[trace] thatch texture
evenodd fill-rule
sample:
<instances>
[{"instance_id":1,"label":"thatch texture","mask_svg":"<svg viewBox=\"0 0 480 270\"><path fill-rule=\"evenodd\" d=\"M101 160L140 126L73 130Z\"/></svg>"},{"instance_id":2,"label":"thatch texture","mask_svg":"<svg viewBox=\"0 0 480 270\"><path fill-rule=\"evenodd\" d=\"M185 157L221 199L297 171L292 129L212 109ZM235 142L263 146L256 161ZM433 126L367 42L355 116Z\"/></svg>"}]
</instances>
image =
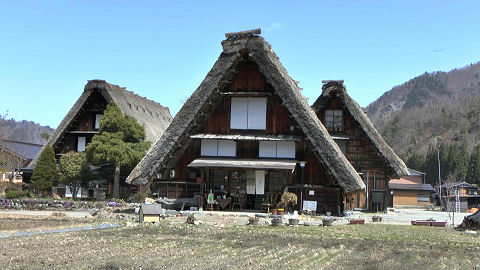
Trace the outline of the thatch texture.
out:
<instances>
[{"instance_id":1,"label":"thatch texture","mask_svg":"<svg viewBox=\"0 0 480 270\"><path fill-rule=\"evenodd\" d=\"M110 84L103 80L90 80L86 85L82 94L44 145L55 146L61 137L65 135L71 123L81 110L88 98L95 90L99 91L108 102L114 102L120 108L123 113L136 119L139 124L145 127L146 140L154 142L161 136L172 120L168 107L165 107L160 104L146 98L137 95L123 88L116 85ZM28 166L34 168L38 156Z\"/></svg>"},{"instance_id":2,"label":"thatch texture","mask_svg":"<svg viewBox=\"0 0 480 270\"><path fill-rule=\"evenodd\" d=\"M316 112L320 111L323 106L327 103L330 98L337 97L342 101L344 107L353 117L367 135L370 140L380 153L387 166L391 169L394 178L398 178L404 175L409 175L409 171L404 163L393 151L384 140L380 134L375 128L369 118L364 111L347 93L345 86L340 81L327 81L323 86L323 90L321 95L312 106L313 110Z\"/></svg>"},{"instance_id":3,"label":"thatch texture","mask_svg":"<svg viewBox=\"0 0 480 270\"><path fill-rule=\"evenodd\" d=\"M239 63L247 61L255 62L268 83L272 86L275 92L288 110L292 118L303 132L320 162L324 164L332 179L347 192L363 189L365 185L355 170L343 155L302 95L296 83L292 80L267 42L261 36L247 35L228 39L222 42L223 51L211 70L197 89L186 102L162 136L156 143L151 150L136 167L128 177L127 182L134 184L146 185L155 178L157 173L162 173L173 166L191 141L190 137L209 114L213 106L218 100L221 91L227 88L232 81Z\"/></svg>"}]
</instances>

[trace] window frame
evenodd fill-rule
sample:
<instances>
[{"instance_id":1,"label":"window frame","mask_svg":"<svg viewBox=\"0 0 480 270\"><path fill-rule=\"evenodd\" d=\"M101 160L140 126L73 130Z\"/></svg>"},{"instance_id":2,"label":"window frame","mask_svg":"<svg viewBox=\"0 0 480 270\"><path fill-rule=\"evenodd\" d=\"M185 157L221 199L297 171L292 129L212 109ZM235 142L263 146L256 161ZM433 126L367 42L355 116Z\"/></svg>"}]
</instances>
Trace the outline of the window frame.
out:
<instances>
[{"instance_id":1,"label":"window frame","mask_svg":"<svg viewBox=\"0 0 480 270\"><path fill-rule=\"evenodd\" d=\"M338 131L343 131L344 124L343 121L343 110L333 109L328 109L330 110L325 110L324 117L324 123L325 127L329 130Z\"/></svg>"}]
</instances>

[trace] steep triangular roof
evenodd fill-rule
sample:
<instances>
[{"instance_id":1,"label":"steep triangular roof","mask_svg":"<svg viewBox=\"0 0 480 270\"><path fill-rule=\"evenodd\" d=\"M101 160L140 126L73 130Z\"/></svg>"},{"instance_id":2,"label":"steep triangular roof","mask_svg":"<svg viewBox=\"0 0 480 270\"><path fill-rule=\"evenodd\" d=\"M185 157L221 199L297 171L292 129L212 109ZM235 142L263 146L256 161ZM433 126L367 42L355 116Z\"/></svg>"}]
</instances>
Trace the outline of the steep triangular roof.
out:
<instances>
[{"instance_id":1,"label":"steep triangular roof","mask_svg":"<svg viewBox=\"0 0 480 270\"><path fill-rule=\"evenodd\" d=\"M373 125L369 118L361 107L348 95L345 87L342 82L336 81L329 81L324 84L322 93L312 106L313 110L317 113L331 98L336 97L342 101L345 109L349 112L364 131L372 143L373 143L380 153L382 158L391 169L393 173L393 177L397 178L404 175L409 175L408 169L404 163L394 152L388 145Z\"/></svg>"},{"instance_id":2,"label":"steep triangular roof","mask_svg":"<svg viewBox=\"0 0 480 270\"><path fill-rule=\"evenodd\" d=\"M154 142L161 136L172 120L168 107L165 107L160 104L146 98L137 95L117 85L110 84L103 80L90 80L86 85L82 94L44 145L54 146L65 133L76 116L80 111L89 97L95 91L99 91L108 102L113 101L125 115L128 115L136 119L139 124L145 127L146 140ZM29 167L34 167L39 155L37 155L33 161L29 165Z\"/></svg>"},{"instance_id":3,"label":"steep triangular roof","mask_svg":"<svg viewBox=\"0 0 480 270\"><path fill-rule=\"evenodd\" d=\"M127 178L128 183L145 185L155 177L157 173L163 173L167 168L171 168L183 153L192 140L189 135L197 129L208 116L223 90L230 85L237 71L236 67L241 63L247 61L256 63L260 71L288 110L292 118L307 137L319 161L324 164L332 178L347 192L363 189L365 185L355 170L343 155L302 95L297 85L289 76L270 46L262 37L251 34L246 34L229 36L228 40L222 41L223 51L211 70L196 90L183 106L165 132Z\"/></svg>"}]
</instances>

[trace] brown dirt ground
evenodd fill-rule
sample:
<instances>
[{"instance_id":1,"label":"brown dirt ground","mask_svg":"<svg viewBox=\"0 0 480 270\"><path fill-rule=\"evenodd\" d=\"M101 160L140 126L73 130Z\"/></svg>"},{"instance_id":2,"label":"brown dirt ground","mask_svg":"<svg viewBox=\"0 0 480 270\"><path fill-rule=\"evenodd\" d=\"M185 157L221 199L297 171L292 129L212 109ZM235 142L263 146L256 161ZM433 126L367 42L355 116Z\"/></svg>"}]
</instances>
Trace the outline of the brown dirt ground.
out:
<instances>
[{"instance_id":1,"label":"brown dirt ground","mask_svg":"<svg viewBox=\"0 0 480 270\"><path fill-rule=\"evenodd\" d=\"M228 219L226 227L223 222L216 223L209 217L200 225L184 225L185 217L163 220L159 226L147 225L101 230L74 232L0 239L0 245L4 247L0 253L0 264L3 269L141 269L203 269L237 268L242 269L431 269L480 269L478 258L480 251L480 237L454 231L447 228L439 228L374 224L325 227L314 226L308 227L273 227L265 225L245 226L246 219ZM40 220L32 220L33 225L36 221L42 226L48 226L50 221Z\"/></svg>"}]
</instances>

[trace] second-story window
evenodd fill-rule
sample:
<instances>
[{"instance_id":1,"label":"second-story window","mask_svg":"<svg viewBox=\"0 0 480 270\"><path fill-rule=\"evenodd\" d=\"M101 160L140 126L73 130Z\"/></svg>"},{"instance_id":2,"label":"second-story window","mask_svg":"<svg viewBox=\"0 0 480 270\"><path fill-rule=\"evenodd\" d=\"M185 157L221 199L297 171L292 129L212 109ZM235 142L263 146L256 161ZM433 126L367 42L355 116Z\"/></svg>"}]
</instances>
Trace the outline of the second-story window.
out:
<instances>
[{"instance_id":1,"label":"second-story window","mask_svg":"<svg viewBox=\"0 0 480 270\"><path fill-rule=\"evenodd\" d=\"M246 98L232 97L231 102L231 110L230 125L230 129L261 130L266 130L266 105L267 97L248 97Z\"/></svg>"},{"instance_id":2,"label":"second-story window","mask_svg":"<svg viewBox=\"0 0 480 270\"><path fill-rule=\"evenodd\" d=\"M96 114L95 117L95 129L99 129L100 127L100 122L103 117L103 114Z\"/></svg>"},{"instance_id":3,"label":"second-story window","mask_svg":"<svg viewBox=\"0 0 480 270\"><path fill-rule=\"evenodd\" d=\"M235 157L236 155L236 142L231 140L218 140L206 139L202 139L201 142L201 156L206 156Z\"/></svg>"},{"instance_id":4,"label":"second-story window","mask_svg":"<svg viewBox=\"0 0 480 270\"><path fill-rule=\"evenodd\" d=\"M326 110L325 113L325 127L330 130L337 131L341 131L343 128L343 123L342 110Z\"/></svg>"},{"instance_id":5,"label":"second-story window","mask_svg":"<svg viewBox=\"0 0 480 270\"><path fill-rule=\"evenodd\" d=\"M79 152L83 152L85 151L86 143L86 137L85 137L82 136L77 138L77 151Z\"/></svg>"},{"instance_id":6,"label":"second-story window","mask_svg":"<svg viewBox=\"0 0 480 270\"><path fill-rule=\"evenodd\" d=\"M259 157L266 158L295 158L295 142L293 141L260 141L259 144Z\"/></svg>"}]
</instances>

